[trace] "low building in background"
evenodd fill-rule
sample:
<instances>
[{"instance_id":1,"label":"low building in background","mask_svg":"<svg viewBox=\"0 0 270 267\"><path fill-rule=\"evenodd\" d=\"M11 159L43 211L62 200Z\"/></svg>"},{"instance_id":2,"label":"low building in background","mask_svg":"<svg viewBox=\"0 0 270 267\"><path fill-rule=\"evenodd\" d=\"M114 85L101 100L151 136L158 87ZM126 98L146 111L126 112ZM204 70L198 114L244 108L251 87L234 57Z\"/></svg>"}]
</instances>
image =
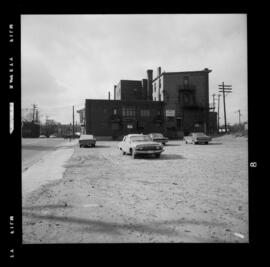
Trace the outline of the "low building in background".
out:
<instances>
[{"instance_id":1,"label":"low building in background","mask_svg":"<svg viewBox=\"0 0 270 267\"><path fill-rule=\"evenodd\" d=\"M40 123L32 121L32 122L27 121L23 121L22 124L22 131L21 133L23 138L38 138L40 135Z\"/></svg>"}]
</instances>

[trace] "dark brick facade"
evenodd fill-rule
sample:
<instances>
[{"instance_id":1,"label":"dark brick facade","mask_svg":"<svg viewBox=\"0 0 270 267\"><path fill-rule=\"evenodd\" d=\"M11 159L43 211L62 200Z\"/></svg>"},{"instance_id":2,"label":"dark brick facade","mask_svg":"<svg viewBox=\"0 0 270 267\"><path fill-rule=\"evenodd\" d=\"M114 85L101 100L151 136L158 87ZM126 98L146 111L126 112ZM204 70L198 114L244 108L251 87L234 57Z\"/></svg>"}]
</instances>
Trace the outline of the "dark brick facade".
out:
<instances>
[{"instance_id":1,"label":"dark brick facade","mask_svg":"<svg viewBox=\"0 0 270 267\"><path fill-rule=\"evenodd\" d=\"M120 139L125 135L131 133L144 133L146 134L152 132L163 132L162 123L163 120L162 115L162 107L163 103L143 100L136 101L136 100L131 101L127 100L95 100L87 99L85 104L86 110L85 109L86 119L86 134L93 134L96 136L109 136L115 139Z\"/></svg>"},{"instance_id":2,"label":"dark brick facade","mask_svg":"<svg viewBox=\"0 0 270 267\"><path fill-rule=\"evenodd\" d=\"M141 80L143 81L131 80L121 80L117 86L116 87L116 95L115 100L146 100L147 98L147 80L145 79Z\"/></svg>"}]
</instances>

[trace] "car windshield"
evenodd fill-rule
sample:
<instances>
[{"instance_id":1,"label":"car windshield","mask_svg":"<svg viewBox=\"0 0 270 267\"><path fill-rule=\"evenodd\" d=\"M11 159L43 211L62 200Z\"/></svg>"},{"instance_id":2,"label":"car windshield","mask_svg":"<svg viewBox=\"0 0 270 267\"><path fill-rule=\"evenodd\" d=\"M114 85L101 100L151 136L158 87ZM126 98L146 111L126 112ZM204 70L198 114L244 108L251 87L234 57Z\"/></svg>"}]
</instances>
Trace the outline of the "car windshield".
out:
<instances>
[{"instance_id":1,"label":"car windshield","mask_svg":"<svg viewBox=\"0 0 270 267\"><path fill-rule=\"evenodd\" d=\"M194 133L195 136L200 136L198 137L202 136L205 136L205 134L201 132L197 132L199 133Z\"/></svg>"},{"instance_id":2,"label":"car windshield","mask_svg":"<svg viewBox=\"0 0 270 267\"><path fill-rule=\"evenodd\" d=\"M81 139L93 139L93 135L81 135Z\"/></svg>"},{"instance_id":3,"label":"car windshield","mask_svg":"<svg viewBox=\"0 0 270 267\"><path fill-rule=\"evenodd\" d=\"M151 135L155 138L163 138L163 135L159 133L155 133Z\"/></svg>"},{"instance_id":4,"label":"car windshield","mask_svg":"<svg viewBox=\"0 0 270 267\"><path fill-rule=\"evenodd\" d=\"M145 135L140 135L142 136L131 136L130 139L132 142L151 141L151 138L149 136Z\"/></svg>"}]
</instances>

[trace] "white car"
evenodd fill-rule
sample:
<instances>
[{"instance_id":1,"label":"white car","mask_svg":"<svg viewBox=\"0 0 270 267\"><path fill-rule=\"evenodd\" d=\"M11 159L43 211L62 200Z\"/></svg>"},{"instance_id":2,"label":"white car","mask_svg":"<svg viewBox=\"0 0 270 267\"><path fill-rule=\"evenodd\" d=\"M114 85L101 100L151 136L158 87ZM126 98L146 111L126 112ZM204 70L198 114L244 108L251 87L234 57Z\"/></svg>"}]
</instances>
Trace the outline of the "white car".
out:
<instances>
[{"instance_id":1,"label":"white car","mask_svg":"<svg viewBox=\"0 0 270 267\"><path fill-rule=\"evenodd\" d=\"M135 159L137 155L148 154L156 155L154 157L159 158L161 153L164 151L163 146L162 144L152 141L149 135L135 134L130 134L126 136L125 135L122 141L118 144L118 148L121 150L124 155L129 154L133 156Z\"/></svg>"},{"instance_id":2,"label":"white car","mask_svg":"<svg viewBox=\"0 0 270 267\"><path fill-rule=\"evenodd\" d=\"M199 143L207 144L211 141L211 137L210 137L206 135L202 132L195 132L191 133L187 136L184 137L184 140L187 145L189 143L194 144L201 144Z\"/></svg>"}]
</instances>

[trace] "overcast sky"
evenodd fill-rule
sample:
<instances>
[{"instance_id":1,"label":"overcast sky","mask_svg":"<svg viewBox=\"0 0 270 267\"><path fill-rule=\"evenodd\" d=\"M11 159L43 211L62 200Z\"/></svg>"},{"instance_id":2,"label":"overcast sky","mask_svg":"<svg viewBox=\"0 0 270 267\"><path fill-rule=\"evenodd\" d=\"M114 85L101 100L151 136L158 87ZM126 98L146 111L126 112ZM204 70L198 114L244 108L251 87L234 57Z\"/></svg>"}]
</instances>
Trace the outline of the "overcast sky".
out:
<instances>
[{"instance_id":1,"label":"overcast sky","mask_svg":"<svg viewBox=\"0 0 270 267\"><path fill-rule=\"evenodd\" d=\"M201 70L209 67L212 71L209 75L210 102L212 102L212 93L218 93L218 85L223 82L232 85L233 92L226 97L227 119L229 123L238 123L238 114L236 110L240 109L242 114L241 121L247 120L247 37L246 14L218 14L178 15L22 15L21 20L22 92L22 108L31 108L31 104L37 104L44 121L46 114L50 118L62 123L70 123L72 119L72 105L76 110L83 107L85 99L107 99L109 90L113 97L113 86L123 79L129 79L140 80L146 77L146 69L153 69L155 78L157 66L161 66L162 70L168 72ZM221 97L220 116L223 125L223 106Z\"/></svg>"}]
</instances>

